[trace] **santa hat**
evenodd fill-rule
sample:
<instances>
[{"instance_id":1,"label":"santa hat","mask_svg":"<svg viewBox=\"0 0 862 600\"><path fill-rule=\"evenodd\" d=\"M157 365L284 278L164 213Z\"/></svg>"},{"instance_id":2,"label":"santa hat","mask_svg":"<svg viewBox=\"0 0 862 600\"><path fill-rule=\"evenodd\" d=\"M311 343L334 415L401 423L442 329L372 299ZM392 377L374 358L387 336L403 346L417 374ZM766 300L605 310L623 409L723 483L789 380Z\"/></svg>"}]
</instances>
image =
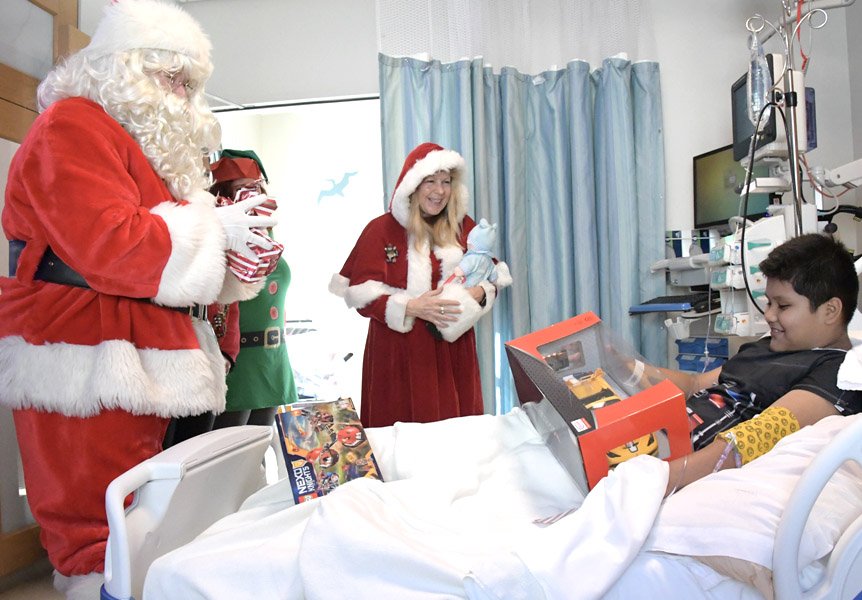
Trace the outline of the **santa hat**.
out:
<instances>
[{"instance_id":1,"label":"santa hat","mask_svg":"<svg viewBox=\"0 0 862 600\"><path fill-rule=\"evenodd\" d=\"M453 188L453 194L447 209L454 212L457 220L461 221L465 215L469 196L464 180L465 162L462 156L453 150L448 150L435 143L426 142L418 146L410 152L406 159L394 191L389 210L400 224L406 227L409 220L410 196L419 186L425 178L442 170L458 174L459 188L457 192ZM457 206L452 203L457 202Z\"/></svg>"},{"instance_id":2,"label":"santa hat","mask_svg":"<svg viewBox=\"0 0 862 600\"><path fill-rule=\"evenodd\" d=\"M265 169L261 160L254 150L249 150L223 149L220 154L220 158L241 158L252 159L256 164L259 169L260 173L257 177L258 178L262 177L268 184L268 178Z\"/></svg>"},{"instance_id":3,"label":"santa hat","mask_svg":"<svg viewBox=\"0 0 862 600\"><path fill-rule=\"evenodd\" d=\"M210 166L215 182L231 181L245 178L257 180L262 178L262 174L258 165L253 159L240 157L234 158L224 156Z\"/></svg>"},{"instance_id":4,"label":"santa hat","mask_svg":"<svg viewBox=\"0 0 862 600\"><path fill-rule=\"evenodd\" d=\"M114 0L104 8L104 14L93 35L89 44L83 51L94 57L106 56L117 52L139 49L152 49L172 51L189 57L206 64L210 62L211 43L198 24L190 15L175 5L156 0Z\"/></svg>"}]
</instances>

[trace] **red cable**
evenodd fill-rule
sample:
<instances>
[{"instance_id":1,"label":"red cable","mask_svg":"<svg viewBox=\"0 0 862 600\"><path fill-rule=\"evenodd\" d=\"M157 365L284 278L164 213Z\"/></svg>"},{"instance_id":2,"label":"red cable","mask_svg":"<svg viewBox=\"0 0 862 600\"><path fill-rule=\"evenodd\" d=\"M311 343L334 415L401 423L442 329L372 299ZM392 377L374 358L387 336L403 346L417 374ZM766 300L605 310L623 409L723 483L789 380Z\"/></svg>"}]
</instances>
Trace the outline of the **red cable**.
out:
<instances>
[{"instance_id":1,"label":"red cable","mask_svg":"<svg viewBox=\"0 0 862 600\"><path fill-rule=\"evenodd\" d=\"M801 69L803 73L805 72L809 58L805 53L802 46L801 35L801 29L797 29L797 38L799 42L799 48L800 54L802 58L802 62ZM802 10L805 0L797 0L797 12L796 21L797 27L801 21L802 15Z\"/></svg>"}]
</instances>

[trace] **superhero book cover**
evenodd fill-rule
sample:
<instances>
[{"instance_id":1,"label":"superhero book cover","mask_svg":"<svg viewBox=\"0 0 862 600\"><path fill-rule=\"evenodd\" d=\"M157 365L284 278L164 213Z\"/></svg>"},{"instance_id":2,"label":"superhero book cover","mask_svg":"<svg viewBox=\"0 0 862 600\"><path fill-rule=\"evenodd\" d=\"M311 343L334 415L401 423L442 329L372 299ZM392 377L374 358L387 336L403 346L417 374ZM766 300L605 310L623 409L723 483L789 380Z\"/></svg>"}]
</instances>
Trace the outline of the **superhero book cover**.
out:
<instances>
[{"instance_id":1,"label":"superhero book cover","mask_svg":"<svg viewBox=\"0 0 862 600\"><path fill-rule=\"evenodd\" d=\"M325 495L337 487L351 480L366 477L382 480L381 473L351 398L342 398L334 401L299 402L279 407L276 418L287 470L295 501L299 503Z\"/></svg>"}]
</instances>

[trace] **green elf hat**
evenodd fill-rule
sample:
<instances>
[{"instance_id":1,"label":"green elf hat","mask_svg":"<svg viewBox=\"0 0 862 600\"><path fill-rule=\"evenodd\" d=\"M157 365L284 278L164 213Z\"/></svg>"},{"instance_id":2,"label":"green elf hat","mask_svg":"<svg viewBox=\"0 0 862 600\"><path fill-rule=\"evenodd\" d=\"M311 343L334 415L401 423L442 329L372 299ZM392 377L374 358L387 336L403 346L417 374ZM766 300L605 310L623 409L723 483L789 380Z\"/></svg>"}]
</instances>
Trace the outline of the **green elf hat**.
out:
<instances>
[{"instance_id":1,"label":"green elf hat","mask_svg":"<svg viewBox=\"0 0 862 600\"><path fill-rule=\"evenodd\" d=\"M268 183L268 178L262 163L260 159L253 150L245 150L223 149L220 155L220 158L245 158L253 160L259 168L265 182Z\"/></svg>"}]
</instances>

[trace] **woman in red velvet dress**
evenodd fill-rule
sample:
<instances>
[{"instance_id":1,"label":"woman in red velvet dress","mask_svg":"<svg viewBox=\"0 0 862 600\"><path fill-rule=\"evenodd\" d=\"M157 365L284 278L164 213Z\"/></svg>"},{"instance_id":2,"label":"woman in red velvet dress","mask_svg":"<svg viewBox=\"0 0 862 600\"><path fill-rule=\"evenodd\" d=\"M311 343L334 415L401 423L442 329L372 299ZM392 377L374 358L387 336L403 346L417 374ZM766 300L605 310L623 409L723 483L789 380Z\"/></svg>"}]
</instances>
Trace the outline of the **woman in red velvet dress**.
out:
<instances>
[{"instance_id":1,"label":"woman in red velvet dress","mask_svg":"<svg viewBox=\"0 0 862 600\"><path fill-rule=\"evenodd\" d=\"M512 283L506 263L497 262L495 285L486 281L460 291L456 299L441 293L442 285L458 265L466 249L466 238L475 223L466 213L468 194L464 179L465 160L457 153L432 143L422 143L408 155L396 186L388 212L372 220L364 229L339 274L334 275L329 290L343 297L348 305L370 320L364 356L360 416L364 426L388 426L398 421L427 422L484 412L473 324L492 308L498 289ZM449 327L465 331L453 341L446 341L440 334Z\"/></svg>"}]
</instances>

